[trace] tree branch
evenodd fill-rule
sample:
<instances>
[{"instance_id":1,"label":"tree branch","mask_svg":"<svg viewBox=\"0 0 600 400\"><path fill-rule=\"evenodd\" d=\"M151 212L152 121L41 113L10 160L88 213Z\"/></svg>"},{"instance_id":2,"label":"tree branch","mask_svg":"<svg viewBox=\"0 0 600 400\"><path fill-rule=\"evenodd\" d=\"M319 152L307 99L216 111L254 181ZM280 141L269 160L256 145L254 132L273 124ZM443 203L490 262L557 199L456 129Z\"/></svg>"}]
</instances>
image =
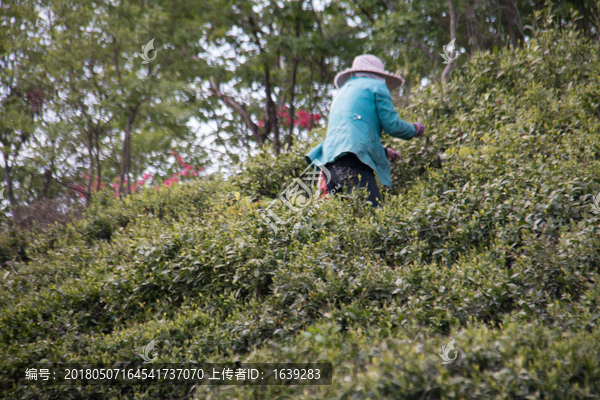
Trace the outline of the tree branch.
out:
<instances>
[{"instance_id":1,"label":"tree branch","mask_svg":"<svg viewBox=\"0 0 600 400\"><path fill-rule=\"evenodd\" d=\"M415 46L423 51L430 60L435 62L436 58L426 45L427 44L418 41L413 38L412 37L411 41Z\"/></svg>"},{"instance_id":2,"label":"tree branch","mask_svg":"<svg viewBox=\"0 0 600 400\"><path fill-rule=\"evenodd\" d=\"M359 4L357 0L353 0L353 1L365 16L373 23L375 22L374 18Z\"/></svg>"},{"instance_id":3,"label":"tree branch","mask_svg":"<svg viewBox=\"0 0 600 400\"><path fill-rule=\"evenodd\" d=\"M264 143L264 139L260 133L257 125L252 120L250 115L242 104L238 103L236 100L220 91L219 86L216 82L212 76L209 81L210 81L210 87L209 89L210 93L218 98L224 103L236 111L242 118L247 126L251 131L258 145L262 145Z\"/></svg>"},{"instance_id":4,"label":"tree branch","mask_svg":"<svg viewBox=\"0 0 600 400\"><path fill-rule=\"evenodd\" d=\"M192 54L190 55L187 49L188 48L182 47L182 53L190 58L195 61L200 61L198 57L196 55Z\"/></svg>"},{"instance_id":5,"label":"tree branch","mask_svg":"<svg viewBox=\"0 0 600 400\"><path fill-rule=\"evenodd\" d=\"M312 70L320 70L321 74L325 79L329 80L333 80L335 74L319 65L312 62L304 59L290 52L285 49L283 49L286 56L292 59L296 58L298 62L302 63L308 67Z\"/></svg>"}]
</instances>

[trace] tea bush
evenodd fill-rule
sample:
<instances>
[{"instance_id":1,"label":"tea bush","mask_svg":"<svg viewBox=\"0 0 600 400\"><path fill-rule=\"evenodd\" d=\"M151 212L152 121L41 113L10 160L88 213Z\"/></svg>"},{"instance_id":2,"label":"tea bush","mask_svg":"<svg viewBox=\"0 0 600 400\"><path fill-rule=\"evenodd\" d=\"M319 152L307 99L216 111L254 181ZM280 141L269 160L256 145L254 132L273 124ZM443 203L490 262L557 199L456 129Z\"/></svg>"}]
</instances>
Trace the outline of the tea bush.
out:
<instances>
[{"instance_id":1,"label":"tea bush","mask_svg":"<svg viewBox=\"0 0 600 400\"><path fill-rule=\"evenodd\" d=\"M298 145L276 158L266 150L248 160L237 174L226 178L217 175L159 190L144 190L120 202L109 192L97 194L84 219L36 233L4 232L0 240L3 271L0 289L1 386L3 398L104 398L293 399L592 398L600 393L600 322L600 258L599 217L591 211L592 196L600 191L600 64L598 44L583 40L570 29L538 31L521 51L475 55L443 88L436 83L417 94L411 107L400 111L405 120L426 122L428 137L405 142L386 137L385 144L398 149L404 158L392 167L394 187L386 191L384 208L366 208L359 194L329 200L303 219L278 202L272 210L293 223L274 234L262 221L259 212L307 167L303 156L319 139ZM155 339L159 362L207 361L284 362L331 361L335 367L332 386L185 387L176 385L156 387L98 385L75 388L63 386L37 387L12 379L19 367L43 360L62 362L129 362L151 340ZM454 337L460 357L452 364L444 366L438 352Z\"/></svg>"}]
</instances>

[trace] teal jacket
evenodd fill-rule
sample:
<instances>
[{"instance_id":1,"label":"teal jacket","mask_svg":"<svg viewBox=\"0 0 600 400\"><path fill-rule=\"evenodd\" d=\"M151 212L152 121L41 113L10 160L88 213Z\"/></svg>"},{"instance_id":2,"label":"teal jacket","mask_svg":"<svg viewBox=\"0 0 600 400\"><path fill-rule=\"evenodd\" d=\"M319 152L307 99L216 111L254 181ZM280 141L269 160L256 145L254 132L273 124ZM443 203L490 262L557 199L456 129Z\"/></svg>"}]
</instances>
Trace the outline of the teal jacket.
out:
<instances>
[{"instance_id":1,"label":"teal jacket","mask_svg":"<svg viewBox=\"0 0 600 400\"><path fill-rule=\"evenodd\" d=\"M376 173L382 184L391 187L390 164L387 158L385 149L380 140L382 130L394 137L409 140L415 136L416 132L414 125L401 120L393 105L390 92L384 82L365 77L353 77L347 81L333 101L330 111L326 137L324 141L306 155L306 161L310 164L314 162L317 166L331 162L347 153L354 153L365 164L371 167Z\"/></svg>"}]
</instances>

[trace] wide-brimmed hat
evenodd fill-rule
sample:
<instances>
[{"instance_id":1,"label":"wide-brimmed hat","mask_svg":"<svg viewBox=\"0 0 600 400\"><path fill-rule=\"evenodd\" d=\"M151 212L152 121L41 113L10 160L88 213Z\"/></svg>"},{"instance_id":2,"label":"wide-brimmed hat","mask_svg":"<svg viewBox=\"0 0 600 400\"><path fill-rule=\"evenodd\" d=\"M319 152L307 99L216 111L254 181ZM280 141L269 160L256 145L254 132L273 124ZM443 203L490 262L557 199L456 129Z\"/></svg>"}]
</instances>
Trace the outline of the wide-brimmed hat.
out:
<instances>
[{"instance_id":1,"label":"wide-brimmed hat","mask_svg":"<svg viewBox=\"0 0 600 400\"><path fill-rule=\"evenodd\" d=\"M383 63L379 58L373 55L363 55L355 57L353 61L352 67L337 74L333 81L337 89L345 84L348 79L356 72L364 72L373 73L385 78L388 89L391 91L396 89L404 84L404 79L397 75L385 71Z\"/></svg>"}]
</instances>

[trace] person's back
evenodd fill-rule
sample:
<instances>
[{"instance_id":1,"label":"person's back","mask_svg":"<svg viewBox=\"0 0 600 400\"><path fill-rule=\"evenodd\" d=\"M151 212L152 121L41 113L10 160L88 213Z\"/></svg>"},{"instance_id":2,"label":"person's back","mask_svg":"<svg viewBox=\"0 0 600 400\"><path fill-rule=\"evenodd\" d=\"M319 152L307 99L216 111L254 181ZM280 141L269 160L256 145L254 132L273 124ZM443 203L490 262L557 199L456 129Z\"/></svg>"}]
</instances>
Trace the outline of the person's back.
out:
<instances>
[{"instance_id":1,"label":"person's back","mask_svg":"<svg viewBox=\"0 0 600 400\"><path fill-rule=\"evenodd\" d=\"M370 192L369 201L377 207L381 198L375 180L374 171L383 185L391 186L389 158L399 157L398 153L383 147L380 140L382 129L392 136L408 140L423 133L424 127L420 124L410 124L401 120L392 103L389 87L398 87L403 78L385 72L381 61L373 56L358 56L353 63L353 68L338 74L334 83L343 85L331 105L326 139L306 156L309 163L319 160L331 173L331 181L327 183L328 190L341 184L352 189L353 187L366 188Z\"/></svg>"}]
</instances>

